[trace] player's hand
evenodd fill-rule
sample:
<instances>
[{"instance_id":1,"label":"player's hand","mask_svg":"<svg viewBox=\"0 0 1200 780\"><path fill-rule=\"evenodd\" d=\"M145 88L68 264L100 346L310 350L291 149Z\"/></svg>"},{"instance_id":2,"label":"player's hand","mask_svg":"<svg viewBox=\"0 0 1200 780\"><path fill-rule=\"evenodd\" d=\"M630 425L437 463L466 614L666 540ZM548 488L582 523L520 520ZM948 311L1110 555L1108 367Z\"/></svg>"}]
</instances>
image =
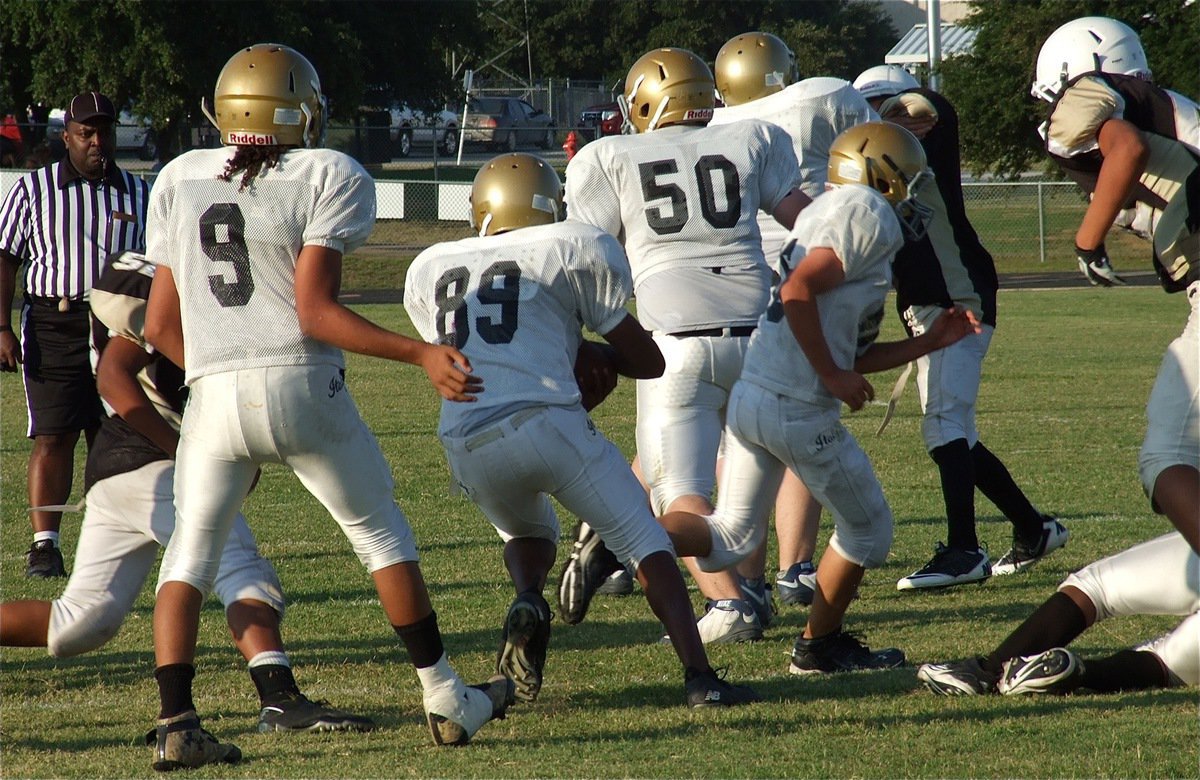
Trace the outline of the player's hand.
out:
<instances>
[{"instance_id":1,"label":"player's hand","mask_svg":"<svg viewBox=\"0 0 1200 780\"><path fill-rule=\"evenodd\" d=\"M602 345L596 342L585 340L581 344L574 365L574 375L581 394L581 403L586 411L590 411L600 404L616 387L619 376L609 351Z\"/></svg>"},{"instance_id":2,"label":"player's hand","mask_svg":"<svg viewBox=\"0 0 1200 780\"><path fill-rule=\"evenodd\" d=\"M428 345L420 360L421 366L440 395L447 400L459 402L474 402L478 393L483 391L483 380L473 375L470 363L466 356L455 348L447 345Z\"/></svg>"},{"instance_id":3,"label":"player's hand","mask_svg":"<svg viewBox=\"0 0 1200 780\"><path fill-rule=\"evenodd\" d=\"M22 361L21 345L12 331L2 331L0 335L0 371L9 372L15 372Z\"/></svg>"},{"instance_id":4,"label":"player's hand","mask_svg":"<svg viewBox=\"0 0 1200 780\"><path fill-rule=\"evenodd\" d=\"M848 405L852 411L858 411L875 397L874 389L870 382L860 373L848 370L836 369L833 374L827 377L822 377L822 381L827 389L836 397Z\"/></svg>"},{"instance_id":5,"label":"player's hand","mask_svg":"<svg viewBox=\"0 0 1200 780\"><path fill-rule=\"evenodd\" d=\"M1085 250L1076 245L1078 263L1081 271L1092 285L1110 287L1116 285L1125 285L1126 281L1115 272L1108 257L1103 242L1097 248L1090 250Z\"/></svg>"},{"instance_id":6,"label":"player's hand","mask_svg":"<svg viewBox=\"0 0 1200 780\"><path fill-rule=\"evenodd\" d=\"M934 346L934 350L949 346L966 337L982 331L980 324L973 312L963 307L951 306L945 310L934 322L929 329L928 334Z\"/></svg>"},{"instance_id":7,"label":"player's hand","mask_svg":"<svg viewBox=\"0 0 1200 780\"><path fill-rule=\"evenodd\" d=\"M924 138L936 125L939 117L926 115L912 116L906 113L897 113L885 118L886 120L902 126L919 139Z\"/></svg>"}]
</instances>

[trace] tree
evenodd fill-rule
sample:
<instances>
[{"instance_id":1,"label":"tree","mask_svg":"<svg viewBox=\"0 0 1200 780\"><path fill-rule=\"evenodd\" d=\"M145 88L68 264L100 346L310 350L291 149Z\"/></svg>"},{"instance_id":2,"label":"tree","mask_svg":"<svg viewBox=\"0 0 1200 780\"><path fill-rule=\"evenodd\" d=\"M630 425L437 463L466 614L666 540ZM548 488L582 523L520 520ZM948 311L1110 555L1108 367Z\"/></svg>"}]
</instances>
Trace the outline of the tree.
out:
<instances>
[{"instance_id":1,"label":"tree","mask_svg":"<svg viewBox=\"0 0 1200 780\"><path fill-rule=\"evenodd\" d=\"M1046 105L1029 94L1040 44L1061 24L1084 15L1109 16L1123 21L1139 33L1157 84L1194 97L1200 84L1200 71L1196 66L1196 53L1200 48L1200 27L1196 23L1196 10L1190 0L1012 0L1004 3L975 0L972 14L964 23L979 31L972 52L943 62L944 90L959 110L963 146L969 166L977 172L990 171L1003 175L1016 175L1045 160L1037 127L1046 118Z\"/></svg>"},{"instance_id":2,"label":"tree","mask_svg":"<svg viewBox=\"0 0 1200 780\"><path fill-rule=\"evenodd\" d=\"M36 100L61 107L76 93L90 88L102 90L121 106L131 102L139 113L149 116L166 147L177 150L187 129L200 122L199 105L202 98L210 100L218 72L237 47L260 42L283 42L309 57L321 76L323 92L329 97L334 117L346 121L356 113L368 84L384 84L417 100L430 102L452 90L443 53L475 34L476 15L474 2L329 2L325 0L298 0L286 3L253 1L232 3L208 0L150 3L137 0L95 0L86 3L31 0L4 0L5 25L0 26L0 59L6 64L0 77L0 102L18 108Z\"/></svg>"}]
</instances>

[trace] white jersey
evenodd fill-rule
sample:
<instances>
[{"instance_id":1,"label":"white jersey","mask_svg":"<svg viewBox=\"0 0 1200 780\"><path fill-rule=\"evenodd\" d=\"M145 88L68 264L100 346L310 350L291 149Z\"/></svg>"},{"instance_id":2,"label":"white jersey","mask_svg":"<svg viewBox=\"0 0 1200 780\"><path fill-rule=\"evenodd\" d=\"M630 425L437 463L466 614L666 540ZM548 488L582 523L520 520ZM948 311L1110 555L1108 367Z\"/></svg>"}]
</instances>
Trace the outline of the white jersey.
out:
<instances>
[{"instance_id":1,"label":"white jersey","mask_svg":"<svg viewBox=\"0 0 1200 780\"><path fill-rule=\"evenodd\" d=\"M846 128L869 121L877 121L879 117L859 91L848 81L829 77L814 77L797 82L779 92L740 105L717 108L710 124L715 125L755 118L780 126L791 137L801 173L800 190L814 199L823 192L827 177L829 149L834 139ZM773 266L778 262L778 255L789 232L767 213L759 212L758 219L765 259Z\"/></svg>"},{"instance_id":2,"label":"white jersey","mask_svg":"<svg viewBox=\"0 0 1200 780\"><path fill-rule=\"evenodd\" d=\"M893 208L879 192L862 185L845 185L821 195L799 215L782 256L790 269L815 247L832 248L844 267L845 280L833 289L818 296L817 302L822 329L836 366L851 370L855 359L876 339L884 313L884 303L891 284L891 262L905 240ZM819 406L837 408L842 403L824 387L791 331L777 292L751 339L740 377L784 396Z\"/></svg>"},{"instance_id":3,"label":"white jersey","mask_svg":"<svg viewBox=\"0 0 1200 780\"><path fill-rule=\"evenodd\" d=\"M285 152L277 167L262 171L245 190L239 191L240 173L227 182L218 178L235 149L194 150L170 162L160 173L151 192L147 256L150 262L171 268L180 297L188 384L207 374L253 367L322 364L344 365L340 349L304 336L299 325L294 293L295 263L303 245L316 245L347 253L364 243L375 224L375 189L373 180L358 163L344 153L321 149L299 149Z\"/></svg>"},{"instance_id":4,"label":"white jersey","mask_svg":"<svg viewBox=\"0 0 1200 780\"><path fill-rule=\"evenodd\" d=\"M645 134L601 138L583 147L568 165L566 179L567 217L599 227L621 240L628 255L638 302L638 317L648 329L666 333L732 325L752 325L767 302L771 272L764 261L756 217L759 210L772 211L800 181L799 167L790 140L778 126L752 120L731 125L701 127L671 126Z\"/></svg>"},{"instance_id":5,"label":"white jersey","mask_svg":"<svg viewBox=\"0 0 1200 780\"><path fill-rule=\"evenodd\" d=\"M443 402L439 435L462 436L505 416L531 406L576 406L581 398L572 368L581 338L581 325L603 336L623 321L632 286L624 254L615 238L589 225L569 222L525 228L494 236L465 239L437 244L423 251L410 265L404 287L404 306L423 340L454 345L468 357L474 371L485 380L485 389L474 403Z\"/></svg>"}]
</instances>

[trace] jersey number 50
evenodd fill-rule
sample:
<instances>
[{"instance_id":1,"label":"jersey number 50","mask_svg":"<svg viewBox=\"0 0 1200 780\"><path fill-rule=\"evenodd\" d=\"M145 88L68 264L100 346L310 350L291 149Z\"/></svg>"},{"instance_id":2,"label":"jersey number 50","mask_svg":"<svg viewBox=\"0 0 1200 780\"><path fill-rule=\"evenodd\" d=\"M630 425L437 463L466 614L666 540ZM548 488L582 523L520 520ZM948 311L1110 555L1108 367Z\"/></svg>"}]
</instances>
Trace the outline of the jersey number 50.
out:
<instances>
[{"instance_id":1,"label":"jersey number 50","mask_svg":"<svg viewBox=\"0 0 1200 780\"><path fill-rule=\"evenodd\" d=\"M736 166L722 155L706 155L699 158L694 167L694 174L699 191L701 212L706 222L716 229L731 228L737 224L741 211L741 196L740 177ZM661 207L648 207L645 212L648 225L656 234L665 235L679 233L690 217L686 193L679 185L668 180L660 182L660 178L665 178L679 173L678 161L672 159L638 164L639 172L644 197L647 202L663 198L670 199L670 212L665 214ZM718 177L723 188L726 206L723 211L718 207L714 182Z\"/></svg>"}]
</instances>

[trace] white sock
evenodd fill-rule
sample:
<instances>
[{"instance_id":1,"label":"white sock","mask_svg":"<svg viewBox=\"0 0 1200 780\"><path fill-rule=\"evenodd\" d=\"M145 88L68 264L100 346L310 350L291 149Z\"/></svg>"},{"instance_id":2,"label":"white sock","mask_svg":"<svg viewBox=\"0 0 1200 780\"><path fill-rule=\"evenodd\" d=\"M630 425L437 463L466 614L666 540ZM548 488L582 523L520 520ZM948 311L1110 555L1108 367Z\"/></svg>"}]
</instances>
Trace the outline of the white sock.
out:
<instances>
[{"instance_id":1,"label":"white sock","mask_svg":"<svg viewBox=\"0 0 1200 780\"><path fill-rule=\"evenodd\" d=\"M432 666L420 668L416 670L423 689L428 690L450 684L460 682L458 676L449 664L447 656L444 652L439 660Z\"/></svg>"},{"instance_id":2,"label":"white sock","mask_svg":"<svg viewBox=\"0 0 1200 780\"><path fill-rule=\"evenodd\" d=\"M34 542L35 543L46 540L51 540L55 548L60 547L60 535L58 531L36 531L33 538Z\"/></svg>"},{"instance_id":3,"label":"white sock","mask_svg":"<svg viewBox=\"0 0 1200 780\"><path fill-rule=\"evenodd\" d=\"M256 654L248 663L248 668L253 668L266 665L276 665L290 668L290 662L286 652L280 651L264 651Z\"/></svg>"}]
</instances>

